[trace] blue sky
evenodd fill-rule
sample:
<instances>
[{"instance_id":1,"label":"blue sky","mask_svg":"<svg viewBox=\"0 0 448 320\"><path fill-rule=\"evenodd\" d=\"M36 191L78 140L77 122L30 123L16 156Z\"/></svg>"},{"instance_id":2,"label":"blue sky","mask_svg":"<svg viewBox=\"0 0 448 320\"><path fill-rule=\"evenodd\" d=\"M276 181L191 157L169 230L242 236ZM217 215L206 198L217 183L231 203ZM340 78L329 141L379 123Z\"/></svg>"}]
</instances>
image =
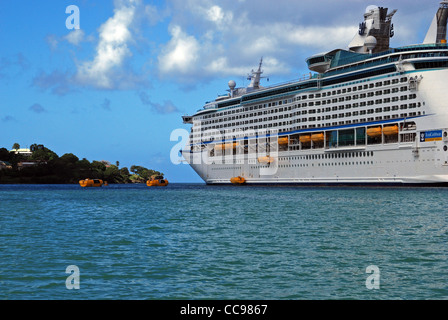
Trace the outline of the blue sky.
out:
<instances>
[{"instance_id":1,"label":"blue sky","mask_svg":"<svg viewBox=\"0 0 448 320\"><path fill-rule=\"evenodd\" d=\"M246 84L245 77L250 70L257 67L259 60L263 55L265 74L269 76L271 84L292 80L308 72L304 61L307 56L336 48L344 48L352 39L366 7L373 4L399 10L394 18L396 36L392 40L392 46L421 43L438 6L438 1L372 1L356 0L340 1L322 0L318 2L307 0L296 1L236 0L229 1L185 0L152 1L146 0L41 0L21 0L0 2L0 147L11 148L16 141L24 148L34 143L43 144L60 155L68 152L89 160L119 161L121 166L141 165L164 172L169 180L175 182L201 182L189 166L171 164L170 152L177 142L169 141L172 131L179 128L189 130L182 122L181 115L194 113L206 102L227 91L227 81L234 79L239 87ZM80 30L68 29L66 7L76 5L80 12Z\"/></svg>"}]
</instances>

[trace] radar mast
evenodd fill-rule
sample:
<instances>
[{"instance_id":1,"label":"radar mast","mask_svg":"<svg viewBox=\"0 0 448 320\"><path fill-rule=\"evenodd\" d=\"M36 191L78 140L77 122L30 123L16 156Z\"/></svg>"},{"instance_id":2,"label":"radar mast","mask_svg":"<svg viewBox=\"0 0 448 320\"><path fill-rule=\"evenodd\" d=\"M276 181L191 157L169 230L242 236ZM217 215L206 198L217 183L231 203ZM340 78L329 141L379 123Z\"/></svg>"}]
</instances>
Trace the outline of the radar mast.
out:
<instances>
[{"instance_id":1,"label":"radar mast","mask_svg":"<svg viewBox=\"0 0 448 320\"><path fill-rule=\"evenodd\" d=\"M260 89L260 85L261 75L263 72L261 68L262 66L263 60L263 56L260 61L258 70L256 71L252 70L251 75L248 76L248 80L252 80L251 81L247 88L249 92L250 91Z\"/></svg>"}]
</instances>

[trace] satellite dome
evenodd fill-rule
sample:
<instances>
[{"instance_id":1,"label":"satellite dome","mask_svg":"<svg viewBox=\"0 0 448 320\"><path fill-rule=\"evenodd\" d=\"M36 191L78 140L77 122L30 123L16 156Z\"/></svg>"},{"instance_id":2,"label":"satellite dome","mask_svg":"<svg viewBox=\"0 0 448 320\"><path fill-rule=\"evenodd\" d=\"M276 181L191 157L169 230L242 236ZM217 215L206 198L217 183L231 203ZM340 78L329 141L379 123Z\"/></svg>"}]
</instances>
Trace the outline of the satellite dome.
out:
<instances>
[{"instance_id":1,"label":"satellite dome","mask_svg":"<svg viewBox=\"0 0 448 320\"><path fill-rule=\"evenodd\" d=\"M364 13L371 13L369 12L374 11L378 9L378 6L373 5L369 5L366 9L366 12Z\"/></svg>"},{"instance_id":2,"label":"satellite dome","mask_svg":"<svg viewBox=\"0 0 448 320\"><path fill-rule=\"evenodd\" d=\"M236 82L234 80L230 80L228 83L228 85L231 90L234 90L236 86Z\"/></svg>"},{"instance_id":3,"label":"satellite dome","mask_svg":"<svg viewBox=\"0 0 448 320\"><path fill-rule=\"evenodd\" d=\"M370 51L374 49L376 47L377 43L377 39L373 36L368 36L365 41L365 44L366 48Z\"/></svg>"}]
</instances>

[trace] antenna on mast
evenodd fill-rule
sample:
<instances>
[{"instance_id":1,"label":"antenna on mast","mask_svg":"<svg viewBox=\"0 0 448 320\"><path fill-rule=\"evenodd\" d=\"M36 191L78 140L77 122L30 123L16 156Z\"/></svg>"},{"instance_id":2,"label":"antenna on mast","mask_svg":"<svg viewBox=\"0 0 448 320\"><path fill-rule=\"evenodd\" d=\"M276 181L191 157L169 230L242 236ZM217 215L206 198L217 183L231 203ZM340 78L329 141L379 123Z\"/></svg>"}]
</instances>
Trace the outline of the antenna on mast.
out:
<instances>
[{"instance_id":1,"label":"antenna on mast","mask_svg":"<svg viewBox=\"0 0 448 320\"><path fill-rule=\"evenodd\" d=\"M263 73L262 69L263 57L261 57L258 69L257 71L252 70L251 75L248 75L248 80L251 80L251 82L247 88L250 90L248 91L259 89L260 87L261 74Z\"/></svg>"}]
</instances>

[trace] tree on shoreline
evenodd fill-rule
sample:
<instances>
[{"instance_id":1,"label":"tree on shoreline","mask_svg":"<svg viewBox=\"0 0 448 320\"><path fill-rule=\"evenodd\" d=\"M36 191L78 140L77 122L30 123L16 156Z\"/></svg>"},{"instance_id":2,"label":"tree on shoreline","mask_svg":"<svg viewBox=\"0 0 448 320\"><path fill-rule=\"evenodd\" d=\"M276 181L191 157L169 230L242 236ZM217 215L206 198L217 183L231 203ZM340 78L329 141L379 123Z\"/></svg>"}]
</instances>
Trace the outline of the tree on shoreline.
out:
<instances>
[{"instance_id":1,"label":"tree on shoreline","mask_svg":"<svg viewBox=\"0 0 448 320\"><path fill-rule=\"evenodd\" d=\"M130 173L127 167L119 168L119 161L116 162L117 165L110 165L106 166L103 162L95 160L91 162L84 158L81 160L75 155L71 153L67 153L59 157L56 153L49 149L39 145L39 148L31 148L32 152L31 156L26 158L22 155L11 152L4 148L0 148L0 160L10 162L13 168L11 169L0 170L0 183L77 183L81 180L88 178L95 179L101 179L110 183L145 183L152 174L160 174L159 172L139 166L132 166ZM24 160L33 161L36 165L23 168L19 168L18 164Z\"/></svg>"}]
</instances>

